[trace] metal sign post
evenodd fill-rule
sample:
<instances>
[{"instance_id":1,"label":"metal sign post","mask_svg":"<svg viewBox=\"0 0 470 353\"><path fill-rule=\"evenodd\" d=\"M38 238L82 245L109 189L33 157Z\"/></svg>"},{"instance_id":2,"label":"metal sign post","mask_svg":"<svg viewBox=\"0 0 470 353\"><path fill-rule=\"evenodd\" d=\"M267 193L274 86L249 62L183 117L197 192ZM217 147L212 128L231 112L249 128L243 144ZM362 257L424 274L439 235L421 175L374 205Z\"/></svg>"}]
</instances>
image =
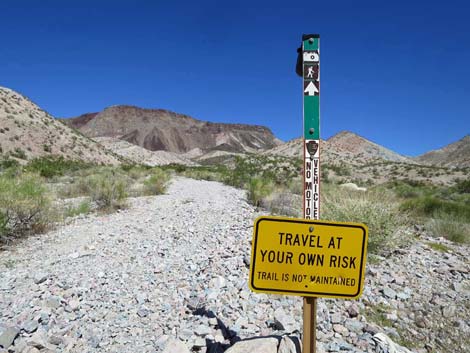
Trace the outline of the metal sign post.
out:
<instances>
[{"instance_id":1,"label":"metal sign post","mask_svg":"<svg viewBox=\"0 0 470 353\"><path fill-rule=\"evenodd\" d=\"M320 221L320 139L319 122L320 118L319 103L320 88L319 67L319 35L311 34L303 36L296 67L296 72L303 77L303 147L304 154L303 181L303 218L294 218L263 216L256 219L254 224L249 277L249 285L252 291L256 292L304 296L303 317L303 353L316 353L316 297L324 297L346 299L356 299L360 297L364 283L368 235L367 225L359 223L328 221Z\"/></svg>"},{"instance_id":2,"label":"metal sign post","mask_svg":"<svg viewBox=\"0 0 470 353\"><path fill-rule=\"evenodd\" d=\"M317 34L302 35L301 59L303 83L303 128L304 172L303 183L304 187L303 216L306 219L313 219L318 220L320 216L320 105L319 101L320 95L320 52L319 48L320 36ZM316 349L316 305L317 298L313 297L304 297L303 308L303 353L315 353Z\"/></svg>"}]
</instances>

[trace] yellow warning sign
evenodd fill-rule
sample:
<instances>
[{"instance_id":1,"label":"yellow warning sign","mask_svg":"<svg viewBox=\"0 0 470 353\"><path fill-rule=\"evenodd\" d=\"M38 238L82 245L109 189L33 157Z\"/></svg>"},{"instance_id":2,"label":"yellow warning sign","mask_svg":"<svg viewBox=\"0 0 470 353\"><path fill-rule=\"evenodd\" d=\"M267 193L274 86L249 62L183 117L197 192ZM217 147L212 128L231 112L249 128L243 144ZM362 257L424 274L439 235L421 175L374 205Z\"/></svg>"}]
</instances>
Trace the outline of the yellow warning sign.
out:
<instances>
[{"instance_id":1,"label":"yellow warning sign","mask_svg":"<svg viewBox=\"0 0 470 353\"><path fill-rule=\"evenodd\" d=\"M253 291L268 293L318 297L326 297L350 299L358 298L361 294L363 288L367 249L368 229L364 224L323 221L277 217L267 217L263 216L255 220L252 244L249 285Z\"/></svg>"}]
</instances>

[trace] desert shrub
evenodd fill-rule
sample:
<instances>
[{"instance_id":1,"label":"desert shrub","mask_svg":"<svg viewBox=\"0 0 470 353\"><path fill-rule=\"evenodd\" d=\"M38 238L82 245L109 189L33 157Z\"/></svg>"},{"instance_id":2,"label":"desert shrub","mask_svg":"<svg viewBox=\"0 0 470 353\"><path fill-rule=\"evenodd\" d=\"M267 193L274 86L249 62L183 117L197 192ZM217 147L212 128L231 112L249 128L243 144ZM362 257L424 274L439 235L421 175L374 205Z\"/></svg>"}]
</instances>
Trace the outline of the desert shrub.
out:
<instances>
[{"instance_id":1,"label":"desert shrub","mask_svg":"<svg viewBox=\"0 0 470 353\"><path fill-rule=\"evenodd\" d=\"M384 190L370 190L366 192L355 191L349 190L332 185L325 184L322 188L321 219L334 221L353 222L358 222L366 224L369 230L368 250L372 253L379 254L388 251L401 243L399 235L407 220L405 215L399 211L399 204L395 199L393 194Z\"/></svg>"},{"instance_id":2,"label":"desert shrub","mask_svg":"<svg viewBox=\"0 0 470 353\"><path fill-rule=\"evenodd\" d=\"M15 178L11 178L5 175L0 175L0 237L5 236L20 236L25 235L31 232L40 232L47 228L52 222L52 212L49 195L46 186L38 175L24 174Z\"/></svg>"},{"instance_id":3,"label":"desert shrub","mask_svg":"<svg viewBox=\"0 0 470 353\"><path fill-rule=\"evenodd\" d=\"M202 167L195 167L187 168L181 172L181 175L198 180L219 181L225 181L227 173L226 172L226 168L206 166Z\"/></svg>"},{"instance_id":4,"label":"desert shrub","mask_svg":"<svg viewBox=\"0 0 470 353\"><path fill-rule=\"evenodd\" d=\"M470 177L469 179L463 180L459 180L453 188L457 192L461 194L470 194Z\"/></svg>"},{"instance_id":5,"label":"desert shrub","mask_svg":"<svg viewBox=\"0 0 470 353\"><path fill-rule=\"evenodd\" d=\"M302 199L301 195L292 193L287 190L283 189L279 189L262 198L260 202L260 206L267 209L272 213L279 215L294 217L301 217L302 209Z\"/></svg>"},{"instance_id":6,"label":"desert shrub","mask_svg":"<svg viewBox=\"0 0 470 353\"><path fill-rule=\"evenodd\" d=\"M250 179L247 185L247 196L249 201L255 206L260 206L263 198L271 194L273 190L273 186L272 182L263 178L255 177Z\"/></svg>"},{"instance_id":7,"label":"desert shrub","mask_svg":"<svg viewBox=\"0 0 470 353\"><path fill-rule=\"evenodd\" d=\"M430 231L433 236L438 237L444 237L454 242L470 244L470 224L468 223L469 219L467 219L457 216L444 213L436 213L433 218L431 218L426 222L425 226L428 231Z\"/></svg>"},{"instance_id":8,"label":"desert shrub","mask_svg":"<svg viewBox=\"0 0 470 353\"><path fill-rule=\"evenodd\" d=\"M398 180L386 183L384 186L394 191L396 195L402 198L415 198L423 195L423 188L424 184L417 184L413 183L406 179Z\"/></svg>"},{"instance_id":9,"label":"desert shrub","mask_svg":"<svg viewBox=\"0 0 470 353\"><path fill-rule=\"evenodd\" d=\"M302 179L299 177L294 177L296 178L292 178L287 187L288 192L297 195L302 195L304 191L304 184L303 179Z\"/></svg>"},{"instance_id":10,"label":"desert shrub","mask_svg":"<svg viewBox=\"0 0 470 353\"><path fill-rule=\"evenodd\" d=\"M68 160L61 157L42 157L34 159L27 165L26 170L38 173L42 176L46 178L51 178L57 176L61 176L67 173L71 173L80 170L93 167L92 164L81 161Z\"/></svg>"},{"instance_id":11,"label":"desert shrub","mask_svg":"<svg viewBox=\"0 0 470 353\"><path fill-rule=\"evenodd\" d=\"M91 204L89 200L82 200L78 205L74 206L70 206L66 207L64 214L65 217L73 217L77 216L81 214L86 214L90 212L92 207L91 208Z\"/></svg>"},{"instance_id":12,"label":"desert shrub","mask_svg":"<svg viewBox=\"0 0 470 353\"><path fill-rule=\"evenodd\" d=\"M448 200L441 199L433 196L426 196L417 198L404 201L401 206L401 210L413 212L416 216L432 216L438 213L456 217L461 217L470 220L470 205L459 202Z\"/></svg>"},{"instance_id":13,"label":"desert shrub","mask_svg":"<svg viewBox=\"0 0 470 353\"><path fill-rule=\"evenodd\" d=\"M70 182L60 187L57 193L60 198L73 198L83 196L88 196L90 193L90 186L88 181L88 177L84 176L75 176Z\"/></svg>"},{"instance_id":14,"label":"desert shrub","mask_svg":"<svg viewBox=\"0 0 470 353\"><path fill-rule=\"evenodd\" d=\"M15 150L10 152L11 156L12 156L16 158L26 160L27 158L26 154L25 153L22 149L18 148L15 148Z\"/></svg>"},{"instance_id":15,"label":"desert shrub","mask_svg":"<svg viewBox=\"0 0 470 353\"><path fill-rule=\"evenodd\" d=\"M13 159L7 158L3 158L5 159L0 159L0 172L3 172L8 169L12 168L16 169L20 166L19 162Z\"/></svg>"},{"instance_id":16,"label":"desert shrub","mask_svg":"<svg viewBox=\"0 0 470 353\"><path fill-rule=\"evenodd\" d=\"M135 180L137 180L146 176L152 168L152 167L144 165L130 164L122 164L120 167L121 170L125 172L128 176Z\"/></svg>"},{"instance_id":17,"label":"desert shrub","mask_svg":"<svg viewBox=\"0 0 470 353\"><path fill-rule=\"evenodd\" d=\"M185 171L189 168L192 168L181 164L173 164L175 163L168 165L162 168L166 169L164 170L169 169L173 170L177 173L181 173Z\"/></svg>"},{"instance_id":18,"label":"desert shrub","mask_svg":"<svg viewBox=\"0 0 470 353\"><path fill-rule=\"evenodd\" d=\"M342 163L341 163L337 165L336 164L330 165L328 165L328 169L333 170L337 176L351 176L351 170L349 167Z\"/></svg>"},{"instance_id":19,"label":"desert shrub","mask_svg":"<svg viewBox=\"0 0 470 353\"><path fill-rule=\"evenodd\" d=\"M86 183L86 187L92 200L97 204L98 209L111 211L117 209L124 208L126 204L125 201L127 194L128 179L124 176L114 171L105 170L103 173L91 175L84 180Z\"/></svg>"},{"instance_id":20,"label":"desert shrub","mask_svg":"<svg viewBox=\"0 0 470 353\"><path fill-rule=\"evenodd\" d=\"M144 182L144 195L157 195L162 194L166 191L170 177L168 173L160 169L155 169L152 173Z\"/></svg>"},{"instance_id":21,"label":"desert shrub","mask_svg":"<svg viewBox=\"0 0 470 353\"><path fill-rule=\"evenodd\" d=\"M136 165L134 164L121 164L121 166L120 166L123 171L127 172L136 167Z\"/></svg>"}]
</instances>

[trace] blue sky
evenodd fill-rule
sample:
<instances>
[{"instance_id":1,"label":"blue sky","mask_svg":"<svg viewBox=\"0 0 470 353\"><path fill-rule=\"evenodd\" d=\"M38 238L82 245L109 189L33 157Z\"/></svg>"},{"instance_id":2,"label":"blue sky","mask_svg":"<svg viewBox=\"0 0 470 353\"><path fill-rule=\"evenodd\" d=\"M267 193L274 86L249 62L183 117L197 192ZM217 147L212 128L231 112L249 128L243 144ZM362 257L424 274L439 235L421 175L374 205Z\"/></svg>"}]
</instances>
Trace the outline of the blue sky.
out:
<instances>
[{"instance_id":1,"label":"blue sky","mask_svg":"<svg viewBox=\"0 0 470 353\"><path fill-rule=\"evenodd\" d=\"M100 110L110 105L127 104L150 108L165 108L203 120L267 125L280 139L287 140L302 135L302 79L295 74L296 49L300 43L302 33L319 33L321 37L321 138L327 138L342 130L349 130L403 154L416 155L455 141L470 133L470 5L465 1L285 1L214 1L68 0L0 1L0 85L20 91L56 117L69 117Z\"/></svg>"}]
</instances>

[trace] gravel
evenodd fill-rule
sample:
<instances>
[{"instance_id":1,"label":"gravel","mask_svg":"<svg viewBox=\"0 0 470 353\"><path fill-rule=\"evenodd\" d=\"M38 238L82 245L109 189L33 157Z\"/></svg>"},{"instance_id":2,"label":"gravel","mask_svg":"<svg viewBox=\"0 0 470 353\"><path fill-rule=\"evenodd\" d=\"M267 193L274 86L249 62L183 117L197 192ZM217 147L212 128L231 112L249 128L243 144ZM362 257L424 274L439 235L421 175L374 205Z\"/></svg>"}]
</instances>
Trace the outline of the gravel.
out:
<instances>
[{"instance_id":1,"label":"gravel","mask_svg":"<svg viewBox=\"0 0 470 353\"><path fill-rule=\"evenodd\" d=\"M253 220L262 213L247 203L244 191L232 188L216 182L200 181L178 177L174 179L166 195L131 199L129 208L113 214L80 216L57 230L5 247L0 255L0 345L11 353L36 351L43 352L213 352L236 351L241 347L247 347L252 353L259 349L256 342L285 353L294 353L294 344L285 337L299 340L302 323L302 298L251 293L247 285ZM318 300L317 325L317 352L332 351L375 352L376 345L389 342L385 336L404 344L412 344L415 352L425 352L429 350L467 352L470 332L469 277L468 247L453 245L443 239L432 239L423 234L419 237L411 246L367 266L366 284L362 298L358 301L323 299ZM452 250L448 253L437 252L426 245L429 241L443 243ZM265 337L265 340L246 340L254 337ZM277 337L270 341L266 336Z\"/></svg>"}]
</instances>

